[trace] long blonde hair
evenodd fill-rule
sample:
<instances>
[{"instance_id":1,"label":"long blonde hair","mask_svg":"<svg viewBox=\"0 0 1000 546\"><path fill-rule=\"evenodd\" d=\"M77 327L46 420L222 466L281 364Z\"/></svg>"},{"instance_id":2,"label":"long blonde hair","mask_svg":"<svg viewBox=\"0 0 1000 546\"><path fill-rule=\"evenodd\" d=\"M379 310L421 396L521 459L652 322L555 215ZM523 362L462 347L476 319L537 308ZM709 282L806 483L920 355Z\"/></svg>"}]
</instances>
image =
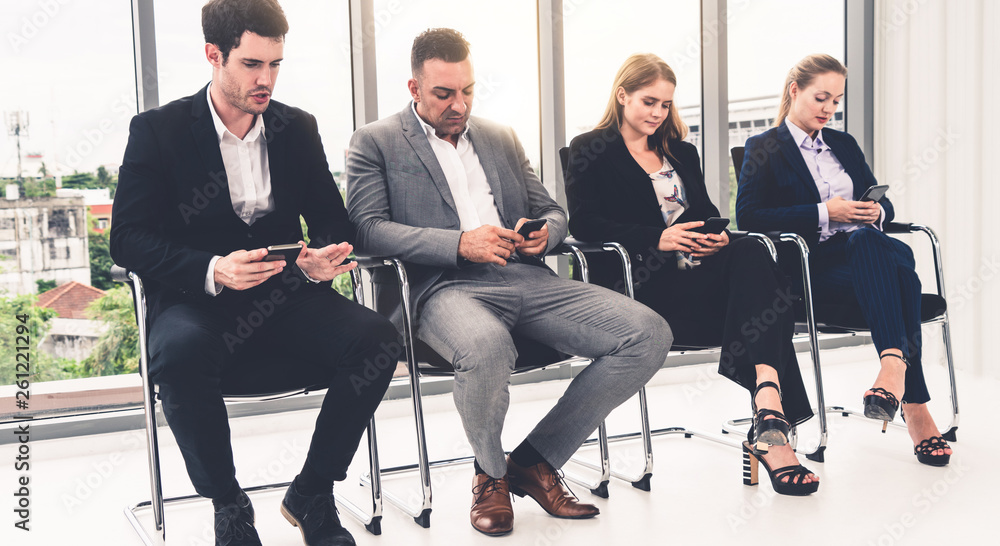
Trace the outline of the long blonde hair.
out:
<instances>
[{"instance_id":1,"label":"long blonde hair","mask_svg":"<svg viewBox=\"0 0 1000 546\"><path fill-rule=\"evenodd\" d=\"M839 61L830 55L822 54L812 54L799 61L789 72L786 78L778 113L774 123L775 127L781 126L790 111L791 101L790 85L794 81L800 90L809 86L817 76L828 73L837 73L847 78L847 68Z\"/></svg>"},{"instance_id":2,"label":"long blonde hair","mask_svg":"<svg viewBox=\"0 0 1000 546\"><path fill-rule=\"evenodd\" d=\"M653 54L634 54L628 58L618 71L613 84L608 104L600 122L595 129L620 128L623 122L623 106L617 99L618 88L622 88L628 95L662 78L676 87L676 77L672 69L660 58ZM654 134L649 137L649 144L656 150L665 155L671 155L668 148L668 140L673 139L682 139L686 137L688 128L681 119L675 106L671 104L667 117Z\"/></svg>"}]
</instances>

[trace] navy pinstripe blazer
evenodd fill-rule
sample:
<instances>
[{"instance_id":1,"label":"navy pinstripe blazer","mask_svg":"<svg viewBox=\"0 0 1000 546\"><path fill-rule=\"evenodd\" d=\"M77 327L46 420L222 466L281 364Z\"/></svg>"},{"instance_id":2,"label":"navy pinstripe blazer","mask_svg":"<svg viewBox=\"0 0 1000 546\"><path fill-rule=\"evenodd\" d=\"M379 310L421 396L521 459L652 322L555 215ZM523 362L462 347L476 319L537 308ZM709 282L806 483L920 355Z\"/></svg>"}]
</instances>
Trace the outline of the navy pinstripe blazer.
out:
<instances>
[{"instance_id":1,"label":"navy pinstripe blazer","mask_svg":"<svg viewBox=\"0 0 1000 546\"><path fill-rule=\"evenodd\" d=\"M736 208L737 222L740 229L758 232L778 231L795 232L804 238L811 248L815 246L819 237L819 214L817 205L821 200L817 187L799 149L786 126L782 125L750 138L746 142L744 160L739 176L739 184ZM856 140L847 133L824 127L822 137L853 181L855 200L859 199L867 188L878 184ZM895 214L890 201L885 197L878 202L885 210L884 222L890 222Z\"/></svg>"}]
</instances>

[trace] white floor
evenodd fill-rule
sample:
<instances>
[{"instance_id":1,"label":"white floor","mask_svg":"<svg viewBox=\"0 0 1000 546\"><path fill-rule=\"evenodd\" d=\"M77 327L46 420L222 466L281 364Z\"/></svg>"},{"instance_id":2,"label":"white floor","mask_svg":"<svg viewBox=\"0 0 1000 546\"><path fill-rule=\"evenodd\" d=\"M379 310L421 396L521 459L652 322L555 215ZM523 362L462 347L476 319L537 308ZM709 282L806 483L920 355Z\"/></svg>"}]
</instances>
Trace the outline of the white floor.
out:
<instances>
[{"instance_id":1,"label":"white floor","mask_svg":"<svg viewBox=\"0 0 1000 546\"><path fill-rule=\"evenodd\" d=\"M461 466L434 472L434 506L431 529L423 529L387 502L380 537L372 536L342 511L342 516L360 544L450 545L671 544L799 543L813 545L992 544L1000 478L993 468L1000 450L1000 436L987 426L1000 382L959 375L958 387L963 414L951 466L937 469L917 464L906 431L892 428L884 436L875 421L832 413L826 463L805 462L823 479L818 493L806 498L776 496L767 481L756 487L742 486L740 451L714 442L674 435L654 439L655 467L651 493L632 488L628 483L612 480L609 500L594 497L581 487L574 488L585 501L596 503L603 513L593 520L571 521L550 518L531 499L515 500L515 531L505 539L480 536L468 523L472 467ZM1 509L0 545L140 545L121 509L149 496L142 431L132 431L31 444L31 532L14 529L11 508ZM683 426L718 435L723 419L748 415L748 395L706 365L661 371L648 387L653 427ZM300 412L232 420L239 477L244 486L289 480L297 473L306 450L316 412ZM856 407L876 370L871 346L823 352L828 403ZM504 442L511 450L565 388L564 381L514 387ZM378 414L382 466L411 462L414 455L408 400L384 403ZM450 458L470 453L449 395L430 398L426 405L432 458ZM168 545L212 545L212 511L208 500L167 508ZM282 493L263 493L253 496L261 538L266 545L301 545L299 534L277 512ZM168 429L161 429L166 495L183 495L192 491ZM934 362L927 364L933 411L943 427L950 417L944 368ZM364 502L367 494L356 479L367 463L365 449L360 450L348 481L337 485L337 494ZM633 400L615 412L608 423L612 434L637 429L637 405ZM640 463L637 443L612 444L613 466L628 469ZM0 446L3 490L12 491L16 486L10 464L16 456L16 445ZM411 498L417 492L415 479L395 478L384 486ZM815 419L802 426L801 448L816 440ZM13 499L0 504L13 507Z\"/></svg>"}]
</instances>

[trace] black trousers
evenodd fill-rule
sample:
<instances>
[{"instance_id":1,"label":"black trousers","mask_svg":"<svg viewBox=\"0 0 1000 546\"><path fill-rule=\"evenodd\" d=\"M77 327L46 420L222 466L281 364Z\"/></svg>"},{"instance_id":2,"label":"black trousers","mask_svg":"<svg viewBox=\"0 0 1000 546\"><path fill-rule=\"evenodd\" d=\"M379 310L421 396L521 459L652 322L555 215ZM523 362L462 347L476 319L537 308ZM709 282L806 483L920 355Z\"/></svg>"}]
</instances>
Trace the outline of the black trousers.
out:
<instances>
[{"instance_id":1,"label":"black trousers","mask_svg":"<svg viewBox=\"0 0 1000 546\"><path fill-rule=\"evenodd\" d=\"M391 380L402 346L395 328L386 319L328 289L274 292L279 297L231 306L180 304L171 306L157 316L149 335L151 379L158 385L164 413L181 451L191 480L198 494L214 499L225 494L234 484L235 472L228 417L222 395L275 393L316 385L328 387L305 461L318 475L342 481L364 431Z\"/></svg>"},{"instance_id":2,"label":"black trousers","mask_svg":"<svg viewBox=\"0 0 1000 546\"><path fill-rule=\"evenodd\" d=\"M817 245L811 254L810 267L815 302L859 306L870 329L873 342L878 353L893 347L902 350L910 364L905 373L905 392L901 400L907 403L927 403L930 397L922 368L921 305L921 284L915 269L915 260L911 249L904 243L870 227L864 227L849 233L843 231Z\"/></svg>"},{"instance_id":3,"label":"black trousers","mask_svg":"<svg viewBox=\"0 0 1000 546\"><path fill-rule=\"evenodd\" d=\"M732 242L713 256L702 259L701 265L691 270L679 270L669 261L647 275L637 274L636 278L648 278L636 291L637 299L652 308L667 320L674 334L674 346L721 346L719 373L739 384L752 393L756 386L756 364L766 364L774 368L779 376L784 414L793 425L803 422L813 415L792 345L794 330L794 315L789 283L762 244L755 239L743 238Z\"/></svg>"}]
</instances>

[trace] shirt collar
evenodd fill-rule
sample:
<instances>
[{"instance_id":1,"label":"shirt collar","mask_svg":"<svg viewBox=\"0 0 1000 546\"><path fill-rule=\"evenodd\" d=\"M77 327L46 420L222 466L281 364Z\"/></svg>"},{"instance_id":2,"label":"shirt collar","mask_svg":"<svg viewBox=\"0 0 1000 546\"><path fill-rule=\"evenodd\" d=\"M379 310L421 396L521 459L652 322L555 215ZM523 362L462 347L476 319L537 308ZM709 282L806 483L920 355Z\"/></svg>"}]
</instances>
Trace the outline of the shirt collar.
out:
<instances>
[{"instance_id":1,"label":"shirt collar","mask_svg":"<svg viewBox=\"0 0 1000 546\"><path fill-rule=\"evenodd\" d=\"M411 108L414 115L428 137L433 136L440 139L436 134L436 131L433 126L425 122L417 112L415 105L415 101L411 101ZM468 134L469 132L469 124L467 124L465 129L460 136L460 139L469 140Z\"/></svg>"},{"instance_id":2,"label":"shirt collar","mask_svg":"<svg viewBox=\"0 0 1000 546\"><path fill-rule=\"evenodd\" d=\"M212 83L210 83L207 90L207 99L217 136L220 142L227 133L237 140L241 140L230 132L217 113L212 100L210 91ZM263 123L262 115L256 115L254 124L242 141L249 143L254 141L265 132L265 127Z\"/></svg>"},{"instance_id":3,"label":"shirt collar","mask_svg":"<svg viewBox=\"0 0 1000 546\"><path fill-rule=\"evenodd\" d=\"M795 143L801 148L821 150L827 147L822 137L822 130L817 132L817 136L814 140L804 131L792 122L786 117L784 122L790 133Z\"/></svg>"}]
</instances>

